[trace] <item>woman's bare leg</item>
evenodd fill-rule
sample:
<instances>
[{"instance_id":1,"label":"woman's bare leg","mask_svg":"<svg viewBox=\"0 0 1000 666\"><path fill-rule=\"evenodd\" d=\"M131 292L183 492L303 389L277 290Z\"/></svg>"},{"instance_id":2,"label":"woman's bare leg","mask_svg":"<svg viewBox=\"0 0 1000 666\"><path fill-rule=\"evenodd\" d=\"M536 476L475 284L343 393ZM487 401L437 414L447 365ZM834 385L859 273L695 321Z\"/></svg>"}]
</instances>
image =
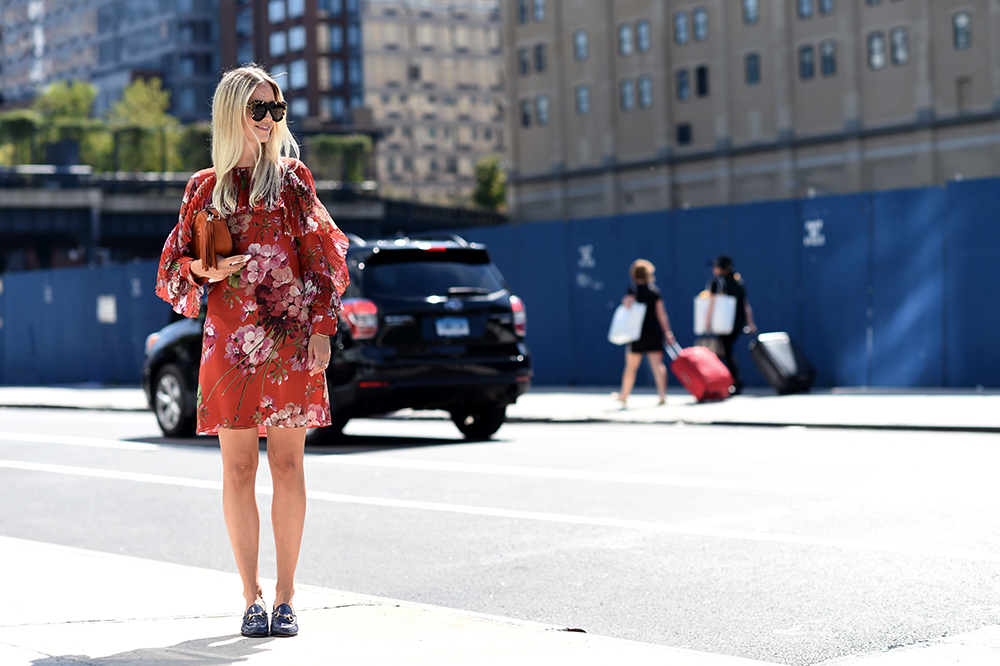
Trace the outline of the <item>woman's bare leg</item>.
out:
<instances>
[{"instance_id":1,"label":"woman's bare leg","mask_svg":"<svg viewBox=\"0 0 1000 666\"><path fill-rule=\"evenodd\" d=\"M273 485L271 518L275 541L277 568L277 581L274 607L283 603L291 605L294 594L294 578L299 555L306 510L306 493L303 463L306 428L289 428L267 427L267 450Z\"/></svg>"},{"instance_id":2,"label":"woman's bare leg","mask_svg":"<svg viewBox=\"0 0 1000 666\"><path fill-rule=\"evenodd\" d=\"M625 365L623 372L621 389L618 398L620 402L625 403L630 395L635 383L637 372L642 360L642 353L626 352Z\"/></svg>"},{"instance_id":3,"label":"woman's bare leg","mask_svg":"<svg viewBox=\"0 0 1000 666\"><path fill-rule=\"evenodd\" d=\"M254 602L264 605L259 577L258 560L260 533L260 517L255 492L256 475L259 459L258 428L244 429L220 429L219 436L223 465L223 505L226 525L236 562L243 584L247 610Z\"/></svg>"},{"instance_id":4,"label":"woman's bare leg","mask_svg":"<svg viewBox=\"0 0 1000 666\"><path fill-rule=\"evenodd\" d=\"M648 352L646 356L652 371L655 383L660 400L660 404L665 404L668 379L666 366L663 361L663 352Z\"/></svg>"}]
</instances>

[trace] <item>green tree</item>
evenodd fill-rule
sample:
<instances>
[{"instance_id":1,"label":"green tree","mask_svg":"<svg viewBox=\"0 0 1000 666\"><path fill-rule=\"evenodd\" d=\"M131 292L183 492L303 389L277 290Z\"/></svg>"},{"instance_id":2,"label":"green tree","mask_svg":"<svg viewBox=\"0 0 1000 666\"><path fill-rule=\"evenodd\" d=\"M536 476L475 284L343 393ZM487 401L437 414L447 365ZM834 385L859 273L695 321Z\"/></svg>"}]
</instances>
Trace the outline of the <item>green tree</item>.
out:
<instances>
[{"instance_id":1,"label":"green tree","mask_svg":"<svg viewBox=\"0 0 1000 666\"><path fill-rule=\"evenodd\" d=\"M95 86L81 81L68 82L60 81L48 86L43 93L36 98L32 106L43 120L39 138L44 145L65 140L75 141L80 147L80 162L97 167L99 163L107 161L107 140L105 136L108 130L103 122L91 117L91 110L98 91Z\"/></svg>"},{"instance_id":2,"label":"green tree","mask_svg":"<svg viewBox=\"0 0 1000 666\"><path fill-rule=\"evenodd\" d=\"M361 134L339 135L322 134L308 137L305 142L312 168L321 177L355 183L365 180L365 176L372 151L372 141L368 135Z\"/></svg>"},{"instance_id":3,"label":"green tree","mask_svg":"<svg viewBox=\"0 0 1000 666\"><path fill-rule=\"evenodd\" d=\"M209 123L193 123L185 126L181 132L178 147L181 163L181 169L186 172L194 172L212 166L211 145L211 127Z\"/></svg>"},{"instance_id":4,"label":"green tree","mask_svg":"<svg viewBox=\"0 0 1000 666\"><path fill-rule=\"evenodd\" d=\"M170 92L163 89L159 77L149 80L137 79L123 90L121 98L114 105L108 115L109 126L114 137L114 161L118 170L133 171L171 171L181 166L181 158L178 150L179 140L179 121L166 112L170 105Z\"/></svg>"},{"instance_id":5,"label":"green tree","mask_svg":"<svg viewBox=\"0 0 1000 666\"><path fill-rule=\"evenodd\" d=\"M38 139L43 123L43 118L38 112L28 109L18 109L0 114L0 143L10 147L4 151L10 158L12 164L29 164L33 163L38 144Z\"/></svg>"},{"instance_id":6,"label":"green tree","mask_svg":"<svg viewBox=\"0 0 1000 666\"><path fill-rule=\"evenodd\" d=\"M473 204L480 207L496 211L504 209L506 200L506 173L503 168L500 155L486 155L477 162L475 168L476 185L472 197Z\"/></svg>"}]
</instances>

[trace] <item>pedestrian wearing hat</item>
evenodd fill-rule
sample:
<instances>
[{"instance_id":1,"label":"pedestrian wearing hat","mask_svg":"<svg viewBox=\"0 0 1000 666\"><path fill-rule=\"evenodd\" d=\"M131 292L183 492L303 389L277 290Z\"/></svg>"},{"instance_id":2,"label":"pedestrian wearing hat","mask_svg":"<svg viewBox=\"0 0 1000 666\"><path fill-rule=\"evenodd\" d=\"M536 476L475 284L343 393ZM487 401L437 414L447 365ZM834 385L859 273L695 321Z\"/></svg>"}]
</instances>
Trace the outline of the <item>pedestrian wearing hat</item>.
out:
<instances>
[{"instance_id":1,"label":"pedestrian wearing hat","mask_svg":"<svg viewBox=\"0 0 1000 666\"><path fill-rule=\"evenodd\" d=\"M720 293L735 296L737 300L734 327L730 334L719 337L724 353L722 359L732 375L734 382L734 393L742 392L743 384L737 360L733 351L736 340L746 330L753 335L758 331L754 322L752 309L746 297L746 287L740 274L735 272L732 258L726 254L720 254L712 264L714 277L708 288L714 295ZM711 322L712 312L710 306L706 322Z\"/></svg>"}]
</instances>

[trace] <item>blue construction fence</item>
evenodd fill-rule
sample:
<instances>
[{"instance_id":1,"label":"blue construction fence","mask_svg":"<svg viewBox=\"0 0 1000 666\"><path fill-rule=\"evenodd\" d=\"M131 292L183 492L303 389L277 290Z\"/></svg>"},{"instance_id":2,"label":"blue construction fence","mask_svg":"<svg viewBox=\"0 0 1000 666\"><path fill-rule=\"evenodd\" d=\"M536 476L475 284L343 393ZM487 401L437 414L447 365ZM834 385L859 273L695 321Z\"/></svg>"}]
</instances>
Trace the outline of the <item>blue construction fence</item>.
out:
<instances>
[{"instance_id":1,"label":"blue construction fence","mask_svg":"<svg viewBox=\"0 0 1000 666\"><path fill-rule=\"evenodd\" d=\"M723 252L730 254L745 281L760 331L787 331L817 367L817 386L928 387L1000 387L1000 358L995 339L1000 326L1000 290L994 283L1000 251L1000 178L950 183L947 188L929 188L595 218L467 229L461 235L486 244L514 292L526 301L529 339L538 385L616 385L620 379L624 353L605 339L611 316L628 284L628 266L639 256L653 262L675 334L684 346L693 344L693 299L710 278L709 260ZM141 263L3 274L0 284L0 383L22 385L86 382L134 384L140 381L145 337L171 320L170 308L154 294L156 261ZM738 356L747 384L765 386L742 344Z\"/></svg>"},{"instance_id":2,"label":"blue construction fence","mask_svg":"<svg viewBox=\"0 0 1000 666\"><path fill-rule=\"evenodd\" d=\"M709 260L724 252L731 255L746 284L759 331L787 331L817 368L817 387L856 386L883 387L1000 387L1000 357L995 339L1000 328L1000 287L994 284L1000 252L1000 178L950 183L946 188L927 188L537 223L464 231L465 238L485 243L514 292L526 301L529 340L539 385L615 385L620 381L624 351L605 340L611 317L629 283L628 267L639 256L653 262L674 332L683 346L693 345L693 299L711 276ZM748 385L766 386L742 343L737 357Z\"/></svg>"},{"instance_id":3,"label":"blue construction fence","mask_svg":"<svg viewBox=\"0 0 1000 666\"><path fill-rule=\"evenodd\" d=\"M105 384L139 384L141 376L146 336L170 322L171 308L154 294L158 261L146 261L139 263L7 273L2 276L0 297L0 383L11 385L32 385L95 382Z\"/></svg>"}]
</instances>

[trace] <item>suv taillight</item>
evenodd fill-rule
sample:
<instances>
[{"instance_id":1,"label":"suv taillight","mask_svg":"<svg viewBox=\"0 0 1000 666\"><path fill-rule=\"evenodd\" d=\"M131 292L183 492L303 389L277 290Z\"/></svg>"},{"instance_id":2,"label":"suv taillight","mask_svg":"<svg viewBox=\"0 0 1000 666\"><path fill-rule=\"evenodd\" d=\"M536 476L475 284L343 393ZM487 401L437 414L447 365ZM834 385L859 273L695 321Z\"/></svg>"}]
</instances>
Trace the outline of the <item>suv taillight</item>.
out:
<instances>
[{"instance_id":1,"label":"suv taillight","mask_svg":"<svg viewBox=\"0 0 1000 666\"><path fill-rule=\"evenodd\" d=\"M341 321L346 320L352 336L355 340L370 339L376 336L378 329L378 310L376 304L367 299L344 299Z\"/></svg>"},{"instance_id":2,"label":"suv taillight","mask_svg":"<svg viewBox=\"0 0 1000 666\"><path fill-rule=\"evenodd\" d=\"M515 333L522 337L526 336L526 313L524 303L519 297L511 294L510 300L513 316L513 325Z\"/></svg>"}]
</instances>

